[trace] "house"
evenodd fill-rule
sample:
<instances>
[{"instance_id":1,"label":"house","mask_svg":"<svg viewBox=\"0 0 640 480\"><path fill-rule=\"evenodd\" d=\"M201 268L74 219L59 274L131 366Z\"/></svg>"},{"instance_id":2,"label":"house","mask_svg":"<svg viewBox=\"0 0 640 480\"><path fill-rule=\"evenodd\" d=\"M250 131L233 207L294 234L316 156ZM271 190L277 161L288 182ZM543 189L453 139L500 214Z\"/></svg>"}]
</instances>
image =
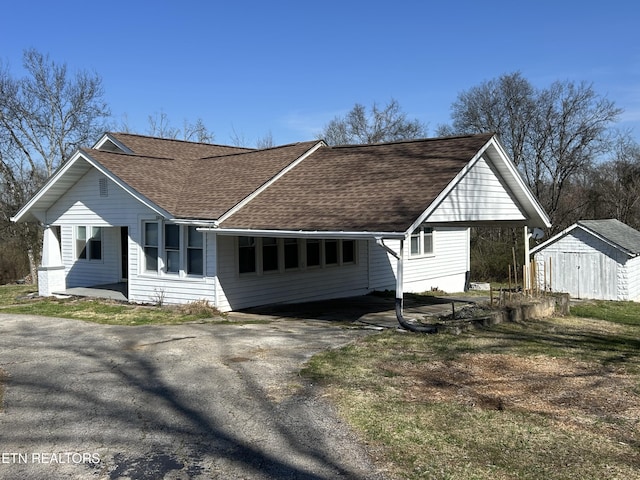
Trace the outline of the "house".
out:
<instances>
[{"instance_id":1,"label":"house","mask_svg":"<svg viewBox=\"0 0 640 480\"><path fill-rule=\"evenodd\" d=\"M549 226L549 219L530 192L494 134L484 134L368 145L329 147L322 141L303 142L259 150L161 139L122 133L107 133L90 149L79 149L11 220L18 221L38 220L44 227L43 256L38 278L40 295L48 295L74 287L125 282L128 301L176 304L205 299L224 312L264 304L297 302L360 295L376 290L395 289L401 300L403 291L420 292L435 288L447 291L463 291L469 276L469 226L479 225Z\"/></svg>"},{"instance_id":2,"label":"house","mask_svg":"<svg viewBox=\"0 0 640 480\"><path fill-rule=\"evenodd\" d=\"M569 293L572 297L579 298L614 300L640 300L640 232L615 219L604 220L583 220L573 225L531 250L535 260L538 285L542 288Z\"/></svg>"}]
</instances>

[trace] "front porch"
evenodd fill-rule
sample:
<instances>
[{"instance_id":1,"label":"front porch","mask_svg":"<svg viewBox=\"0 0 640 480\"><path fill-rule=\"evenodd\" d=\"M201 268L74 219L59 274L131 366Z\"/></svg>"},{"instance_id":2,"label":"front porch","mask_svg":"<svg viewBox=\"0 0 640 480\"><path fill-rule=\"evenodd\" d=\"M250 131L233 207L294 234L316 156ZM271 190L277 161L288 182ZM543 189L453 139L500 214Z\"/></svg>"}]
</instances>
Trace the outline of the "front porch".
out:
<instances>
[{"instance_id":1,"label":"front porch","mask_svg":"<svg viewBox=\"0 0 640 480\"><path fill-rule=\"evenodd\" d=\"M128 286L127 282L119 282L115 283L98 285L87 287L74 287L52 292L53 295L64 295L86 297L109 299L119 301L128 301Z\"/></svg>"}]
</instances>

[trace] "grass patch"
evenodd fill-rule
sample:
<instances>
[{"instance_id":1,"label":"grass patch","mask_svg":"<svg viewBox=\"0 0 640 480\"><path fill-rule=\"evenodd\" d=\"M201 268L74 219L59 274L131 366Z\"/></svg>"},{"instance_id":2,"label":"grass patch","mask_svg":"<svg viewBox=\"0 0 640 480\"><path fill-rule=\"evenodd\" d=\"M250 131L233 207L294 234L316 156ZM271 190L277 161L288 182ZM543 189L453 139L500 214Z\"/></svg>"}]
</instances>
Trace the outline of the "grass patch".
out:
<instances>
[{"instance_id":1,"label":"grass patch","mask_svg":"<svg viewBox=\"0 0 640 480\"><path fill-rule=\"evenodd\" d=\"M32 293L37 293L37 287L34 285L0 285L0 306L13 305L13 304L25 302L26 300L20 298Z\"/></svg>"},{"instance_id":2,"label":"grass patch","mask_svg":"<svg viewBox=\"0 0 640 480\"><path fill-rule=\"evenodd\" d=\"M225 316L206 301L202 300L179 306L148 306L120 303L114 301L73 297L69 298L37 297L30 298L26 296L35 291L34 286L0 285L0 312L36 315L83 320L102 324L121 325L175 324L198 321L203 321L219 323L230 323Z\"/></svg>"},{"instance_id":3,"label":"grass patch","mask_svg":"<svg viewBox=\"0 0 640 480\"><path fill-rule=\"evenodd\" d=\"M570 306L572 314L579 317L599 319L622 324L640 326L640 303L634 302L608 301L591 301Z\"/></svg>"},{"instance_id":4,"label":"grass patch","mask_svg":"<svg viewBox=\"0 0 640 480\"><path fill-rule=\"evenodd\" d=\"M640 478L640 324L567 317L523 324L508 323L457 335L416 335L389 331L369 337L342 349L323 353L312 358L302 373L323 385L344 416L380 454L380 462L396 477L410 479L525 479Z\"/></svg>"}]
</instances>

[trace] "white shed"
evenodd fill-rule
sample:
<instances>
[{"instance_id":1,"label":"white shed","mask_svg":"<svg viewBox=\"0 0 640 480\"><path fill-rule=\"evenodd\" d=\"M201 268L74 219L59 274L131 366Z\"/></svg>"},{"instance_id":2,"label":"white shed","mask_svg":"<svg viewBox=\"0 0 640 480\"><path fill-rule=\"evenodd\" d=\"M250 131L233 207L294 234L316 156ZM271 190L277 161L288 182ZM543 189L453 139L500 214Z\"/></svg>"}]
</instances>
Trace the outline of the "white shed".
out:
<instances>
[{"instance_id":1,"label":"white shed","mask_svg":"<svg viewBox=\"0 0 640 480\"><path fill-rule=\"evenodd\" d=\"M541 244L531 250L535 260L537 269L537 279L539 287L558 292L566 292L575 298L581 298L611 300L640 300L640 232L615 219L582 220Z\"/></svg>"}]
</instances>

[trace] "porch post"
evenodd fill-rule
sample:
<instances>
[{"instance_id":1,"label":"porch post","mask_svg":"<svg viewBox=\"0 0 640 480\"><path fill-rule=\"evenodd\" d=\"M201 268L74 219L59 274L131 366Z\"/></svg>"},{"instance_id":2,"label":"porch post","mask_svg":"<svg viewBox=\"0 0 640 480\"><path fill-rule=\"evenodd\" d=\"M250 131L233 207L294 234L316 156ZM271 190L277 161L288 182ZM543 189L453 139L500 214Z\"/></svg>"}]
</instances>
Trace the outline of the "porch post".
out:
<instances>
[{"instance_id":1,"label":"porch post","mask_svg":"<svg viewBox=\"0 0 640 480\"><path fill-rule=\"evenodd\" d=\"M529 240L531 235L527 226L525 224L524 229L524 253L525 277L523 280L523 287L525 291L532 289L531 281L530 260L530 253Z\"/></svg>"},{"instance_id":2,"label":"porch post","mask_svg":"<svg viewBox=\"0 0 640 480\"><path fill-rule=\"evenodd\" d=\"M38 292L40 296L50 296L54 292L64 291L66 287L64 267L61 257L60 243L50 225L46 225L43 236L43 244L41 265L38 269Z\"/></svg>"}]
</instances>

